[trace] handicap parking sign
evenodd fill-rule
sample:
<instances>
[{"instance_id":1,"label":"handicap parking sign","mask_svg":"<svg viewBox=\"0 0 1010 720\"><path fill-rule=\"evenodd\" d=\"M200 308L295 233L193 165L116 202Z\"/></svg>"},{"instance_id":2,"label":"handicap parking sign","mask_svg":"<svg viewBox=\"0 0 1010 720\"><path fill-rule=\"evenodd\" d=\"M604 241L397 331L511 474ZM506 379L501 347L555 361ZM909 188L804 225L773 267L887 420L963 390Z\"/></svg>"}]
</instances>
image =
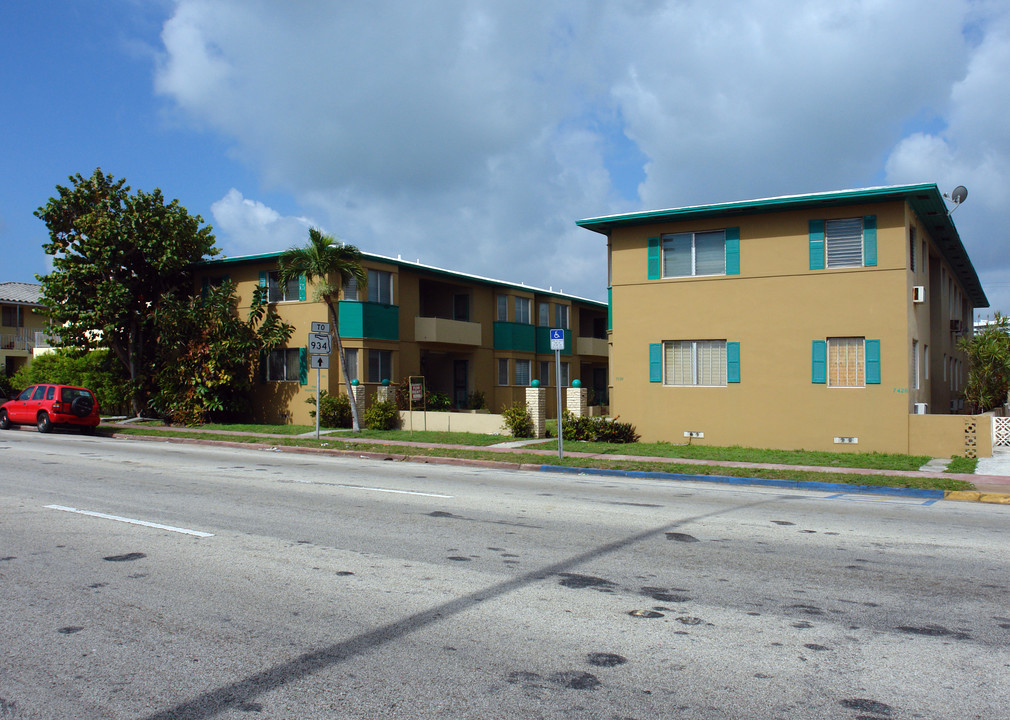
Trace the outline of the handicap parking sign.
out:
<instances>
[{"instance_id":1,"label":"handicap parking sign","mask_svg":"<svg viewBox=\"0 0 1010 720\"><path fill-rule=\"evenodd\" d=\"M563 350L565 341L565 333L564 329L550 329L550 350Z\"/></svg>"}]
</instances>

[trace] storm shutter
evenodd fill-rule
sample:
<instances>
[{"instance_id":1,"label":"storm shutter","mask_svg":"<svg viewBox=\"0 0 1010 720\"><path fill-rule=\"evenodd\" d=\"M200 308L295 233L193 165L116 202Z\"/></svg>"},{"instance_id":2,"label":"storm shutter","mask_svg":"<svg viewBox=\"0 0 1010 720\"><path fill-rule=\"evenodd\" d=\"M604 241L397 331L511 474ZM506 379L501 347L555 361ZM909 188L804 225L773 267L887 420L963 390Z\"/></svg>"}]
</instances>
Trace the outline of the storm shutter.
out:
<instances>
[{"instance_id":1,"label":"storm shutter","mask_svg":"<svg viewBox=\"0 0 1010 720\"><path fill-rule=\"evenodd\" d=\"M662 382L662 343L651 343L649 346L649 382Z\"/></svg>"},{"instance_id":2,"label":"storm shutter","mask_svg":"<svg viewBox=\"0 0 1010 720\"><path fill-rule=\"evenodd\" d=\"M809 269L814 270L824 269L825 252L824 237L824 231L825 225L824 220L809 220Z\"/></svg>"},{"instance_id":3,"label":"storm shutter","mask_svg":"<svg viewBox=\"0 0 1010 720\"><path fill-rule=\"evenodd\" d=\"M865 380L866 384L881 384L881 370L880 339L867 339L865 342Z\"/></svg>"},{"instance_id":4,"label":"storm shutter","mask_svg":"<svg viewBox=\"0 0 1010 720\"><path fill-rule=\"evenodd\" d=\"M869 267L877 265L877 247L876 220L876 216L866 216L863 220L863 258L864 266Z\"/></svg>"},{"instance_id":5,"label":"storm shutter","mask_svg":"<svg viewBox=\"0 0 1010 720\"><path fill-rule=\"evenodd\" d=\"M661 262L660 237L652 237L648 239L648 265L647 269L648 273L648 279L660 279L661 275Z\"/></svg>"},{"instance_id":6,"label":"storm shutter","mask_svg":"<svg viewBox=\"0 0 1010 720\"><path fill-rule=\"evenodd\" d=\"M827 378L827 342L824 340L814 340L812 346L812 383L819 384L826 384Z\"/></svg>"},{"instance_id":7,"label":"storm shutter","mask_svg":"<svg viewBox=\"0 0 1010 720\"><path fill-rule=\"evenodd\" d=\"M726 351L727 373L726 377L728 383L740 383L740 342L726 342Z\"/></svg>"},{"instance_id":8,"label":"storm shutter","mask_svg":"<svg viewBox=\"0 0 1010 720\"><path fill-rule=\"evenodd\" d=\"M730 227L725 229L725 271L727 275L740 275L740 270L739 227Z\"/></svg>"}]
</instances>

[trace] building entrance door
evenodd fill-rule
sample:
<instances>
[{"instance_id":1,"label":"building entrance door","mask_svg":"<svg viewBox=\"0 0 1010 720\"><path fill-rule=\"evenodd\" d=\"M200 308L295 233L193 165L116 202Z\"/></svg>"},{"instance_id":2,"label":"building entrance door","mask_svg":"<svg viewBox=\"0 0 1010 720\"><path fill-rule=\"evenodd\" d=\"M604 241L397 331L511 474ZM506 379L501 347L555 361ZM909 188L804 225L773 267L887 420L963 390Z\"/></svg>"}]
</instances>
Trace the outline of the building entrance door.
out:
<instances>
[{"instance_id":1,"label":"building entrance door","mask_svg":"<svg viewBox=\"0 0 1010 720\"><path fill-rule=\"evenodd\" d=\"M467 404L468 386L468 361L456 359L453 365L453 396L454 406L458 408L465 408Z\"/></svg>"}]
</instances>

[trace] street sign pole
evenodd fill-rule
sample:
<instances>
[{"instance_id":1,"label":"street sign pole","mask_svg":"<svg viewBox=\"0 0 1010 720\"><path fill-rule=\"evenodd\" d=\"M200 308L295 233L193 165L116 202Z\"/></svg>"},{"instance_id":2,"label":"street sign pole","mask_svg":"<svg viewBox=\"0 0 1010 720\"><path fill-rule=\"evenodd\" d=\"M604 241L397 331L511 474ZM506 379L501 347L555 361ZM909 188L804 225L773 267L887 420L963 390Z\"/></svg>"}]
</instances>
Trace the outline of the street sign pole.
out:
<instances>
[{"instance_id":1,"label":"street sign pole","mask_svg":"<svg viewBox=\"0 0 1010 720\"><path fill-rule=\"evenodd\" d=\"M316 436L317 442L320 438L320 374L321 372L319 364L317 364L316 371L316 414L315 418L316 424Z\"/></svg>"},{"instance_id":2,"label":"street sign pole","mask_svg":"<svg viewBox=\"0 0 1010 720\"><path fill-rule=\"evenodd\" d=\"M312 322L307 344L312 362L316 370L316 440L320 440L320 418L321 370L324 367L329 370L329 356L331 352L330 335L330 324L322 322ZM321 357L326 356L325 363Z\"/></svg>"},{"instance_id":3,"label":"street sign pole","mask_svg":"<svg viewBox=\"0 0 1010 720\"><path fill-rule=\"evenodd\" d=\"M562 408L561 373L560 355L565 343L565 330L562 328L549 330L550 349L555 351L556 367L555 373L557 392L557 422L558 444L558 454L559 460L563 458L563 431Z\"/></svg>"}]
</instances>

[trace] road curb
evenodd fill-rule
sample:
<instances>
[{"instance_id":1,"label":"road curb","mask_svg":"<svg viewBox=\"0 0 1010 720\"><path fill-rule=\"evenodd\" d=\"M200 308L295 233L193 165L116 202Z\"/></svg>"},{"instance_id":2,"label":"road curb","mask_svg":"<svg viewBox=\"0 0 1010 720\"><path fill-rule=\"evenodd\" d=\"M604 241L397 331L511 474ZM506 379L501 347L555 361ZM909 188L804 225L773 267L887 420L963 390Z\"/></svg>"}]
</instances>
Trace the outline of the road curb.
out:
<instances>
[{"instance_id":1,"label":"road curb","mask_svg":"<svg viewBox=\"0 0 1010 720\"><path fill-rule=\"evenodd\" d=\"M571 467L564 466L420 455L381 453L357 450L272 445L268 443L251 443L217 440L114 433L110 436L118 439L205 445L235 448L246 448L305 454L319 454L337 457L343 456L375 460L463 466L495 469L550 472L568 474L690 481L734 485L760 486L799 490L810 490L856 494L897 496L933 500L945 500L1010 505L1010 494L979 491L951 491L884 486L728 476Z\"/></svg>"}]
</instances>

